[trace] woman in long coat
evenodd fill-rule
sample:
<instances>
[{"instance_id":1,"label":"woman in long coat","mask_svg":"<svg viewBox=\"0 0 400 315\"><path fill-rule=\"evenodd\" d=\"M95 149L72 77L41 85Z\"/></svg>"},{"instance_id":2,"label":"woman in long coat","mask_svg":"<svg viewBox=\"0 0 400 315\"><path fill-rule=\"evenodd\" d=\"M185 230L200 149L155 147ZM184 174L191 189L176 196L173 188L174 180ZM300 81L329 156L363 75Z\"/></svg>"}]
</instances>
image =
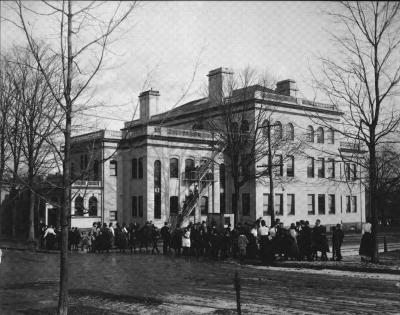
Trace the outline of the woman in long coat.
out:
<instances>
[{"instance_id":1,"label":"woman in long coat","mask_svg":"<svg viewBox=\"0 0 400 315\"><path fill-rule=\"evenodd\" d=\"M362 236L359 251L359 255L361 256L361 260L363 261L367 258L372 259L373 253L373 249L372 228L372 223L371 225L370 220L368 217L367 222L363 224L362 231Z\"/></svg>"}]
</instances>

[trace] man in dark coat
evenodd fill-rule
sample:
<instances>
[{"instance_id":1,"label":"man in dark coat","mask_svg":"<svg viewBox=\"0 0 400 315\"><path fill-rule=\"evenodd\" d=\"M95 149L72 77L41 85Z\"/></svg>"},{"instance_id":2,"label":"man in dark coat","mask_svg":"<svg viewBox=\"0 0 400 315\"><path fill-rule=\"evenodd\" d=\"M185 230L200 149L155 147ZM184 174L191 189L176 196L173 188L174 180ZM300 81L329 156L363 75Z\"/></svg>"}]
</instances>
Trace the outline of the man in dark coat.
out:
<instances>
[{"instance_id":1,"label":"man in dark coat","mask_svg":"<svg viewBox=\"0 0 400 315\"><path fill-rule=\"evenodd\" d=\"M326 227L320 224L320 220L318 218L316 221L315 227L314 225L312 236L313 234L313 239L314 249L313 247L314 254L317 259L317 252L320 251L321 253L321 260L327 261L326 260L328 259L326 253L329 252L329 246L326 233Z\"/></svg>"},{"instance_id":2,"label":"man in dark coat","mask_svg":"<svg viewBox=\"0 0 400 315\"><path fill-rule=\"evenodd\" d=\"M339 261L342 260L341 249L344 237L344 233L342 229L340 224L335 225L337 226L333 230L332 240L333 254L332 260L336 260L335 259Z\"/></svg>"},{"instance_id":3,"label":"man in dark coat","mask_svg":"<svg viewBox=\"0 0 400 315\"><path fill-rule=\"evenodd\" d=\"M163 254L166 255L167 255L170 247L171 237L170 230L169 232L168 222L165 222L163 227L162 227L160 231L161 237L163 241Z\"/></svg>"}]
</instances>

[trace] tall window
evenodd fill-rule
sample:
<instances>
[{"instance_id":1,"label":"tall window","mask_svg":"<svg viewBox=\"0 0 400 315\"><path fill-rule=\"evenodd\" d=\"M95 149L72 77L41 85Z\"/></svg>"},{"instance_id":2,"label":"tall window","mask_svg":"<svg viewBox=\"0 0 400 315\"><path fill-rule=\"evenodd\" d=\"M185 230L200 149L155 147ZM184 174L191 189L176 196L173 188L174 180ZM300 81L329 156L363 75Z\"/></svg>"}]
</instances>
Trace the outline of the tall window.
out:
<instances>
[{"instance_id":1,"label":"tall window","mask_svg":"<svg viewBox=\"0 0 400 315\"><path fill-rule=\"evenodd\" d=\"M170 199L170 214L178 214L179 206L178 197L176 196L171 196Z\"/></svg>"},{"instance_id":2,"label":"tall window","mask_svg":"<svg viewBox=\"0 0 400 315\"><path fill-rule=\"evenodd\" d=\"M318 197L318 214L320 215L324 215L325 213L325 195L323 194L319 194Z\"/></svg>"},{"instance_id":3,"label":"tall window","mask_svg":"<svg viewBox=\"0 0 400 315\"><path fill-rule=\"evenodd\" d=\"M325 167L324 158L319 158L318 161L318 168L317 170L319 179L320 178L324 178L325 176Z\"/></svg>"},{"instance_id":4,"label":"tall window","mask_svg":"<svg viewBox=\"0 0 400 315\"><path fill-rule=\"evenodd\" d=\"M111 160L110 163L110 176L117 176L117 161L115 160Z\"/></svg>"},{"instance_id":5,"label":"tall window","mask_svg":"<svg viewBox=\"0 0 400 315\"><path fill-rule=\"evenodd\" d=\"M283 176L283 159L282 155L276 155L274 158L274 174L278 176Z\"/></svg>"},{"instance_id":6,"label":"tall window","mask_svg":"<svg viewBox=\"0 0 400 315\"><path fill-rule=\"evenodd\" d=\"M307 141L313 143L314 141L314 129L310 124L307 128Z\"/></svg>"},{"instance_id":7,"label":"tall window","mask_svg":"<svg viewBox=\"0 0 400 315\"><path fill-rule=\"evenodd\" d=\"M314 215L315 213L315 195L313 194L309 194L307 195L308 207L308 214L310 215Z\"/></svg>"},{"instance_id":8,"label":"tall window","mask_svg":"<svg viewBox=\"0 0 400 315\"><path fill-rule=\"evenodd\" d=\"M80 155L80 169L83 170L84 170L84 155Z\"/></svg>"},{"instance_id":9,"label":"tall window","mask_svg":"<svg viewBox=\"0 0 400 315\"><path fill-rule=\"evenodd\" d=\"M324 143L324 131L322 127L319 127L317 130L317 143Z\"/></svg>"},{"instance_id":10,"label":"tall window","mask_svg":"<svg viewBox=\"0 0 400 315\"><path fill-rule=\"evenodd\" d=\"M329 194L328 197L328 208L329 214L335 214L335 208L336 210L335 203L335 195L333 194Z\"/></svg>"},{"instance_id":11,"label":"tall window","mask_svg":"<svg viewBox=\"0 0 400 315\"><path fill-rule=\"evenodd\" d=\"M352 196L351 199L351 204L352 212L356 213L357 211L357 198L356 196Z\"/></svg>"},{"instance_id":12,"label":"tall window","mask_svg":"<svg viewBox=\"0 0 400 315\"><path fill-rule=\"evenodd\" d=\"M220 213L225 213L226 211L225 192L225 166L224 164L220 164L219 171L220 190Z\"/></svg>"},{"instance_id":13,"label":"tall window","mask_svg":"<svg viewBox=\"0 0 400 315\"><path fill-rule=\"evenodd\" d=\"M132 217L137 217L138 215L138 211L137 196L132 196L131 201L131 205Z\"/></svg>"},{"instance_id":14,"label":"tall window","mask_svg":"<svg viewBox=\"0 0 400 315\"><path fill-rule=\"evenodd\" d=\"M294 215L295 213L295 195L293 194L287 194L287 210L289 215Z\"/></svg>"},{"instance_id":15,"label":"tall window","mask_svg":"<svg viewBox=\"0 0 400 315\"><path fill-rule=\"evenodd\" d=\"M334 159L330 158L328 158L327 163L328 164L327 167L327 177L330 178L335 178L335 163Z\"/></svg>"},{"instance_id":16,"label":"tall window","mask_svg":"<svg viewBox=\"0 0 400 315\"><path fill-rule=\"evenodd\" d=\"M334 130L333 128L329 128L327 132L327 140L328 144L334 144Z\"/></svg>"},{"instance_id":17,"label":"tall window","mask_svg":"<svg viewBox=\"0 0 400 315\"><path fill-rule=\"evenodd\" d=\"M176 158L171 158L170 161L170 178L178 178L178 169L179 171L178 164L178 159Z\"/></svg>"},{"instance_id":18,"label":"tall window","mask_svg":"<svg viewBox=\"0 0 400 315\"><path fill-rule=\"evenodd\" d=\"M75 179L75 165L72 161L71 163L71 175L72 179Z\"/></svg>"},{"instance_id":19,"label":"tall window","mask_svg":"<svg viewBox=\"0 0 400 315\"><path fill-rule=\"evenodd\" d=\"M80 195L78 195L75 199L75 215L78 216L83 216L84 208L84 200L82 196Z\"/></svg>"},{"instance_id":20,"label":"tall window","mask_svg":"<svg viewBox=\"0 0 400 315\"><path fill-rule=\"evenodd\" d=\"M202 197L201 198L200 203L200 207L201 215L207 215L208 213L208 197L204 196Z\"/></svg>"},{"instance_id":21,"label":"tall window","mask_svg":"<svg viewBox=\"0 0 400 315\"><path fill-rule=\"evenodd\" d=\"M242 196L242 212L243 216L250 216L250 194L248 193L243 193Z\"/></svg>"},{"instance_id":22,"label":"tall window","mask_svg":"<svg viewBox=\"0 0 400 315\"><path fill-rule=\"evenodd\" d=\"M346 180L350 180L351 178L351 164L349 163L345 163L344 166L345 178Z\"/></svg>"},{"instance_id":23,"label":"tall window","mask_svg":"<svg viewBox=\"0 0 400 315\"><path fill-rule=\"evenodd\" d=\"M137 170L138 166L138 162L137 158L133 158L132 161L131 165L132 171L132 177L133 179L137 179L138 178L138 174Z\"/></svg>"},{"instance_id":24,"label":"tall window","mask_svg":"<svg viewBox=\"0 0 400 315\"><path fill-rule=\"evenodd\" d=\"M139 217L143 217L143 196L139 196L138 201L138 211Z\"/></svg>"},{"instance_id":25,"label":"tall window","mask_svg":"<svg viewBox=\"0 0 400 315\"><path fill-rule=\"evenodd\" d=\"M243 120L241 126L241 130L243 133L248 132L249 132L250 128L249 127L249 122L247 120Z\"/></svg>"},{"instance_id":26,"label":"tall window","mask_svg":"<svg viewBox=\"0 0 400 315\"><path fill-rule=\"evenodd\" d=\"M141 179L143 178L143 159L141 156L138 160L138 178Z\"/></svg>"},{"instance_id":27,"label":"tall window","mask_svg":"<svg viewBox=\"0 0 400 315\"><path fill-rule=\"evenodd\" d=\"M351 212L350 197L351 196L346 196L346 213L350 213Z\"/></svg>"},{"instance_id":28,"label":"tall window","mask_svg":"<svg viewBox=\"0 0 400 315\"><path fill-rule=\"evenodd\" d=\"M263 194L263 216L267 216L270 215L269 202L269 194L267 193L265 194Z\"/></svg>"},{"instance_id":29,"label":"tall window","mask_svg":"<svg viewBox=\"0 0 400 315\"><path fill-rule=\"evenodd\" d=\"M95 181L99 180L99 164L98 160L94 160L93 167L93 178Z\"/></svg>"},{"instance_id":30,"label":"tall window","mask_svg":"<svg viewBox=\"0 0 400 315\"><path fill-rule=\"evenodd\" d=\"M288 123L287 126L287 139L290 140L294 140L294 127L292 123Z\"/></svg>"},{"instance_id":31,"label":"tall window","mask_svg":"<svg viewBox=\"0 0 400 315\"><path fill-rule=\"evenodd\" d=\"M307 172L307 177L310 178L314 178L314 158L312 157L308 157Z\"/></svg>"},{"instance_id":32,"label":"tall window","mask_svg":"<svg viewBox=\"0 0 400 315\"><path fill-rule=\"evenodd\" d=\"M274 127L273 132L275 138L278 139L282 139L282 124L278 121L274 123Z\"/></svg>"},{"instance_id":33,"label":"tall window","mask_svg":"<svg viewBox=\"0 0 400 315\"><path fill-rule=\"evenodd\" d=\"M154 163L154 218L157 219L161 219L161 162L157 159Z\"/></svg>"},{"instance_id":34,"label":"tall window","mask_svg":"<svg viewBox=\"0 0 400 315\"><path fill-rule=\"evenodd\" d=\"M220 213L224 214L226 212L226 208L225 193L220 193Z\"/></svg>"},{"instance_id":35,"label":"tall window","mask_svg":"<svg viewBox=\"0 0 400 315\"><path fill-rule=\"evenodd\" d=\"M195 168L195 164L193 159L186 159L185 162L185 178L188 179L192 179L190 178L194 177L194 173L191 172L193 172Z\"/></svg>"},{"instance_id":36,"label":"tall window","mask_svg":"<svg viewBox=\"0 0 400 315\"><path fill-rule=\"evenodd\" d=\"M294 156L288 156L287 169L287 177L294 177Z\"/></svg>"},{"instance_id":37,"label":"tall window","mask_svg":"<svg viewBox=\"0 0 400 315\"><path fill-rule=\"evenodd\" d=\"M158 193L154 195L154 219L161 219L161 194Z\"/></svg>"},{"instance_id":38,"label":"tall window","mask_svg":"<svg viewBox=\"0 0 400 315\"><path fill-rule=\"evenodd\" d=\"M275 202L274 209L277 215L283 215L283 194L275 194Z\"/></svg>"},{"instance_id":39,"label":"tall window","mask_svg":"<svg viewBox=\"0 0 400 315\"><path fill-rule=\"evenodd\" d=\"M98 204L97 198L94 196L93 196L89 198L89 216L97 216Z\"/></svg>"},{"instance_id":40,"label":"tall window","mask_svg":"<svg viewBox=\"0 0 400 315\"><path fill-rule=\"evenodd\" d=\"M351 166L352 167L351 174L352 172L351 176L352 174L352 180L356 180L357 178L357 166L354 162Z\"/></svg>"},{"instance_id":41,"label":"tall window","mask_svg":"<svg viewBox=\"0 0 400 315\"><path fill-rule=\"evenodd\" d=\"M237 214L237 206L236 199L236 195L234 192L231 197L232 212L235 214L236 212Z\"/></svg>"}]
</instances>

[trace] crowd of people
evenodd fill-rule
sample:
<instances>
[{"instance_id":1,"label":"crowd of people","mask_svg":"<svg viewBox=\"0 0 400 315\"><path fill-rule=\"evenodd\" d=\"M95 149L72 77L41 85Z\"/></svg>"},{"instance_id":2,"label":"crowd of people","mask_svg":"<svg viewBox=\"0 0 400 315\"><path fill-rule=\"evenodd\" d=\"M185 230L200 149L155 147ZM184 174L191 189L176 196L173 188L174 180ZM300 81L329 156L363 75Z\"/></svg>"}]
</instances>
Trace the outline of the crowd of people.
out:
<instances>
[{"instance_id":1,"label":"crowd of people","mask_svg":"<svg viewBox=\"0 0 400 315\"><path fill-rule=\"evenodd\" d=\"M241 260L246 259L259 259L265 264L272 264L274 260L328 260L327 254L330 250L326 227L321 224L320 220L316 220L315 224L312 228L309 222L303 220L291 224L289 228L285 228L278 218L269 228L261 217L252 224L239 224L233 228L229 226L219 230L214 223L208 225L204 222L194 224L190 222L187 226L171 230L167 222L160 230L150 221L141 226L135 222L128 225L116 223L102 224L100 222L94 223L90 231L80 231L77 227L69 230L69 250L83 250L89 252L107 252L116 248L121 252L129 251L133 253L142 252L160 253L159 244L162 243L162 251L163 255L190 256L206 256L216 259L236 258ZM60 230L50 226L43 229L41 245L48 249L60 249ZM332 260L342 260L341 247L343 242L344 234L340 224L336 224L332 229Z\"/></svg>"}]
</instances>

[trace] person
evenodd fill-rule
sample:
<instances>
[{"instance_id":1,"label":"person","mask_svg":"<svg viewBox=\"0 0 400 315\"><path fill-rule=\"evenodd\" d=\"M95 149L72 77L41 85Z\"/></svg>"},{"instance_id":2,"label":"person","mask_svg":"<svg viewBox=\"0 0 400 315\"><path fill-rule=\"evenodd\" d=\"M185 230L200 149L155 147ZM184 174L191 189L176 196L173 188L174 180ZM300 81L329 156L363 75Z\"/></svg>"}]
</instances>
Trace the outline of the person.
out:
<instances>
[{"instance_id":1,"label":"person","mask_svg":"<svg viewBox=\"0 0 400 315\"><path fill-rule=\"evenodd\" d=\"M171 240L171 236L168 225L168 222L165 222L163 227L162 227L160 232L162 240L163 240L163 254L166 255L168 254L169 249Z\"/></svg>"},{"instance_id":2,"label":"person","mask_svg":"<svg viewBox=\"0 0 400 315\"><path fill-rule=\"evenodd\" d=\"M360 244L359 253L361 257L361 261L368 261L368 258L371 262L373 255L373 247L372 230L372 226L370 218L367 218L366 222L363 224L362 229L362 236Z\"/></svg>"},{"instance_id":3,"label":"person","mask_svg":"<svg viewBox=\"0 0 400 315\"><path fill-rule=\"evenodd\" d=\"M342 261L341 249L341 246L343 242L344 237L344 233L342 229L341 228L341 224L337 224L336 227L333 227L332 241L332 245L333 251L332 260Z\"/></svg>"},{"instance_id":4,"label":"person","mask_svg":"<svg viewBox=\"0 0 400 315\"><path fill-rule=\"evenodd\" d=\"M271 255L270 251L271 251L270 241L268 237L269 232L269 228L266 225L265 220L260 220L260 227L259 227L257 232L259 240L260 248L260 257L263 264L269 264Z\"/></svg>"},{"instance_id":5,"label":"person","mask_svg":"<svg viewBox=\"0 0 400 315\"><path fill-rule=\"evenodd\" d=\"M294 223L291 223L291 225L289 229L289 241L290 239L288 250L288 254L289 258L296 259L296 260L299 259L300 254L299 253L299 248L297 242L298 232L296 231L296 227Z\"/></svg>"},{"instance_id":6,"label":"person","mask_svg":"<svg viewBox=\"0 0 400 315\"><path fill-rule=\"evenodd\" d=\"M109 241L110 245L109 243L110 248L113 248L115 244L115 232L113 227L113 223L111 221L109 224L109 234L108 232Z\"/></svg>"},{"instance_id":7,"label":"person","mask_svg":"<svg viewBox=\"0 0 400 315\"><path fill-rule=\"evenodd\" d=\"M187 257L188 255L189 257L190 246L191 248L190 235L190 228L188 227L186 227L183 232L182 237L182 243L183 251L183 255Z\"/></svg>"},{"instance_id":8,"label":"person","mask_svg":"<svg viewBox=\"0 0 400 315\"><path fill-rule=\"evenodd\" d=\"M327 256L327 252L329 252L329 246L326 234L326 227L320 224L320 220L318 218L315 225L313 229L313 234L314 249L313 247L314 253L314 255L317 259L317 252L320 251L321 253L321 260L325 261L328 260Z\"/></svg>"},{"instance_id":9,"label":"person","mask_svg":"<svg viewBox=\"0 0 400 315\"><path fill-rule=\"evenodd\" d=\"M152 236L151 234L153 246L152 249L152 255L156 251L158 255L159 253L158 245L159 235L160 237L159 232L157 227L151 223L150 227L152 232Z\"/></svg>"},{"instance_id":10,"label":"person","mask_svg":"<svg viewBox=\"0 0 400 315\"><path fill-rule=\"evenodd\" d=\"M50 250L53 249L55 240L56 238L56 234L52 225L50 225L46 230L44 236L45 241L46 239L46 249Z\"/></svg>"},{"instance_id":11,"label":"person","mask_svg":"<svg viewBox=\"0 0 400 315\"><path fill-rule=\"evenodd\" d=\"M246 256L246 249L249 242L245 234L243 229L240 229L238 234L239 234L237 243L238 241L239 257L241 263Z\"/></svg>"}]
</instances>

